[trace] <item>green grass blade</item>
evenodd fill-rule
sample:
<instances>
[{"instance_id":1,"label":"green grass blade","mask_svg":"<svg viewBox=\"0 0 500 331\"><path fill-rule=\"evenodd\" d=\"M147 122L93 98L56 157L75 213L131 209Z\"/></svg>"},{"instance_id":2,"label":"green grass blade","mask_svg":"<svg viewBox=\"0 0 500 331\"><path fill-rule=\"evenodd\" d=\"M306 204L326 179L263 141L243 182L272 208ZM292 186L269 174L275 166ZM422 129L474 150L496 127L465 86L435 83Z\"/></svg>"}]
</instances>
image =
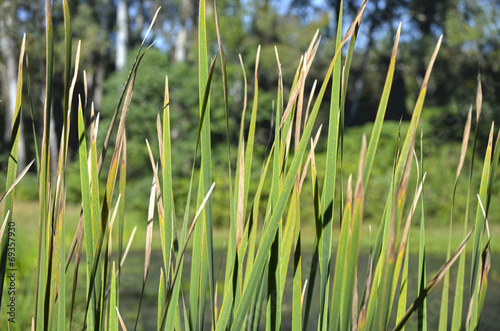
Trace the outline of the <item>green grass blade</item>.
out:
<instances>
[{"instance_id":1,"label":"green grass blade","mask_svg":"<svg viewBox=\"0 0 500 331\"><path fill-rule=\"evenodd\" d=\"M119 186L120 201L118 219L118 261L119 261L117 270L118 274L116 278L116 288L120 289L121 262L125 255L124 256L123 246L125 210L126 196L126 180L127 158L127 152L126 144L127 140L125 132L123 141L121 159L120 165ZM116 299L117 307L119 308L120 299L119 290L118 290L116 295ZM113 310L113 307L109 308Z\"/></svg>"},{"instance_id":2,"label":"green grass blade","mask_svg":"<svg viewBox=\"0 0 500 331\"><path fill-rule=\"evenodd\" d=\"M325 171L325 175L321 197L321 210L320 217L322 224L322 231L318 241L318 252L320 268L320 307L324 307L328 300L329 289L326 287L329 281L331 252L331 237L333 225L335 185L336 180L339 130L340 111L341 73L341 57L339 56L335 62L332 75L332 86L329 119L329 123L326 160ZM342 34L343 8L343 1L341 1L337 26L336 45L337 49L341 43ZM326 326L328 319L323 314L323 309L319 310L319 321L318 328ZM333 313L331 327L336 327L338 323ZM332 309L337 306L338 300L332 301ZM309 286L309 290L312 293L313 288Z\"/></svg>"},{"instance_id":3,"label":"green grass blade","mask_svg":"<svg viewBox=\"0 0 500 331\"><path fill-rule=\"evenodd\" d=\"M476 280L478 272L481 248L480 250L481 237L483 233L485 224L484 223L484 219L479 202L478 204L476 214L473 239L473 246L471 266L471 289L475 287ZM493 136L493 132L494 128L492 123L487 147L485 155L483 168L481 178L479 193L479 201L487 201L488 182L490 177L490 172L492 152Z\"/></svg>"},{"instance_id":4,"label":"green grass blade","mask_svg":"<svg viewBox=\"0 0 500 331\"><path fill-rule=\"evenodd\" d=\"M214 290L212 232L212 214L211 201L209 200L203 212L202 222L198 223L195 231L193 245L193 261L198 261L201 263L193 263L191 273L189 309L190 327L195 329L202 328L205 309L206 287L210 284L210 293L212 313L212 321L215 322L214 305ZM203 112L207 113L200 122L201 128L201 167L198 190L198 203L201 201L211 182L210 119L210 107L209 96L205 93L210 84L207 84L209 75L208 68L206 26L206 21L205 0L199 0L198 28L198 62L199 84L200 118Z\"/></svg>"},{"instance_id":5,"label":"green grass blade","mask_svg":"<svg viewBox=\"0 0 500 331\"><path fill-rule=\"evenodd\" d=\"M4 212L4 218L9 226L8 228L8 232L14 231L16 229L11 226L14 201L15 186L25 174L22 174L16 178L17 170L17 165L19 145L19 133L21 129L21 109L22 97L23 75L23 66L26 40L26 36L24 35L19 58L18 71L17 90L15 104L13 112L13 119L7 169L6 188L6 193L2 196L1 201L5 201ZM2 241L1 250L0 273L0 296L3 294L4 281L7 267L7 250L10 241L8 236L4 239L0 235L0 240ZM1 298L0 298L0 305L2 300Z\"/></svg>"},{"instance_id":6,"label":"green grass blade","mask_svg":"<svg viewBox=\"0 0 500 331\"><path fill-rule=\"evenodd\" d=\"M424 289L426 283L427 263L426 259L425 242L425 224L424 201L422 197L421 204L420 233L419 244L418 276L418 283L417 290L420 295ZM427 331L427 301L425 297L424 298L421 306L418 310L418 330ZM423 140L421 134L421 142L420 157L421 169L424 173L423 150ZM423 198L423 192L422 195Z\"/></svg>"},{"instance_id":7,"label":"green grass blade","mask_svg":"<svg viewBox=\"0 0 500 331\"><path fill-rule=\"evenodd\" d=\"M482 259L484 235L486 223L485 219L486 215L483 215L481 201L487 201L487 195L490 175L493 137L494 131L494 124L492 123L485 156L478 197L478 203L475 222L473 240L471 268L471 281L470 285L471 291L469 310L467 317L467 329L477 329L479 321L478 308L479 310L479 298L481 290L482 276Z\"/></svg>"},{"instance_id":8,"label":"green grass blade","mask_svg":"<svg viewBox=\"0 0 500 331\"><path fill-rule=\"evenodd\" d=\"M164 262L164 270L168 271L170 268L171 254L172 250L175 221L174 216L174 201L172 185L172 172L171 139L170 135L171 131L170 122L170 114L168 78L166 76L165 83L165 92L163 112L163 135L161 156L162 160L162 173L163 185L162 189L163 195L163 212L164 224L160 224L160 231L162 235L162 250Z\"/></svg>"},{"instance_id":9,"label":"green grass blade","mask_svg":"<svg viewBox=\"0 0 500 331\"><path fill-rule=\"evenodd\" d=\"M409 253L409 245L406 245L405 252L404 262L402 272L401 283L399 297L397 314L396 323L400 321L404 315L407 308L406 308L408 292L408 277ZM408 242L410 239L410 232L408 232ZM402 330L404 330L404 326L403 328Z\"/></svg>"},{"instance_id":10,"label":"green grass blade","mask_svg":"<svg viewBox=\"0 0 500 331\"><path fill-rule=\"evenodd\" d=\"M343 219L341 226L336 258L335 263L335 268L333 278L333 282L331 310L331 320L330 329L332 330L342 329L341 323L344 323L344 328L348 321L344 321L342 314L343 309L342 304L343 287L347 271L347 260L349 245L349 232L351 223L352 211L352 176L350 175L348 179L346 199L342 220Z\"/></svg>"},{"instance_id":11,"label":"green grass blade","mask_svg":"<svg viewBox=\"0 0 500 331\"><path fill-rule=\"evenodd\" d=\"M87 261L86 265L87 269L87 290L90 291L90 280L91 264L94 253L93 249L94 245L92 238L92 200L89 182L91 181L89 173L89 169L87 159L87 145L85 131L85 127L81 99L79 100L78 117L79 147L80 175L84 226L84 238L86 251ZM90 305L90 313L86 322L91 329L94 325L94 309L95 301L88 298Z\"/></svg>"},{"instance_id":12,"label":"green grass blade","mask_svg":"<svg viewBox=\"0 0 500 331\"><path fill-rule=\"evenodd\" d=\"M117 306L117 286L116 277L114 277L115 273L116 273L115 262L113 262L112 267L111 287L111 291L109 305L110 306L109 313L109 325L108 330L111 331L118 331L118 327Z\"/></svg>"},{"instance_id":13,"label":"green grass blade","mask_svg":"<svg viewBox=\"0 0 500 331\"><path fill-rule=\"evenodd\" d=\"M385 114L393 80L396 60L397 51L401 29L401 23L398 28L392 52L391 59L383 90L377 113L368 147L367 156L364 172L363 184L365 188L367 187L376 152Z\"/></svg>"}]
</instances>

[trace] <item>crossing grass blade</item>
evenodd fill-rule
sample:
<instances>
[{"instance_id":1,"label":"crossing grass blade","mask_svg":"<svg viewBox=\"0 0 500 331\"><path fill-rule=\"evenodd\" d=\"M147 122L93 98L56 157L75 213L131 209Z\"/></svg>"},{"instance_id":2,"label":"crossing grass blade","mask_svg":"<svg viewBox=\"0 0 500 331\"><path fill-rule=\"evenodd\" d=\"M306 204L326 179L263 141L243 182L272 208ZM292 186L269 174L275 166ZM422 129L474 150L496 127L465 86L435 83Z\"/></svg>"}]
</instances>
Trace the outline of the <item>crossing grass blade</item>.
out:
<instances>
[{"instance_id":1,"label":"crossing grass blade","mask_svg":"<svg viewBox=\"0 0 500 331\"><path fill-rule=\"evenodd\" d=\"M35 159L33 159L19 174L12 183L6 190L0 199L0 204L2 204L9 195L14 189L17 184L19 183L29 170L35 161ZM1 239L1 235L0 237Z\"/></svg>"},{"instance_id":2,"label":"crossing grass blade","mask_svg":"<svg viewBox=\"0 0 500 331\"><path fill-rule=\"evenodd\" d=\"M440 269L435 276L427 285L424 289L410 306L403 317L399 322L394 329L396 331L401 330L402 328L411 317L413 314L423 303L424 298L426 297L443 278L445 273L449 270L454 263L458 257L463 251L467 242L472 234L471 230L466 237L459 246L451 257Z\"/></svg>"}]
</instances>

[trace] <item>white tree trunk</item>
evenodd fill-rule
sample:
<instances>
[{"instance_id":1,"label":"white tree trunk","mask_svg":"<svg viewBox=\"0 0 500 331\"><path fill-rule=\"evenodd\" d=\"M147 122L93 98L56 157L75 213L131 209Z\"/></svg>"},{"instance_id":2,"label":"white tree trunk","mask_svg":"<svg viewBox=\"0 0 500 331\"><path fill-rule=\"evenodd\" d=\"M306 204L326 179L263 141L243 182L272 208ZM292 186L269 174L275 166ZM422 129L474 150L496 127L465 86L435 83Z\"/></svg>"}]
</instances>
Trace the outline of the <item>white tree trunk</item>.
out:
<instances>
[{"instance_id":1,"label":"white tree trunk","mask_svg":"<svg viewBox=\"0 0 500 331\"><path fill-rule=\"evenodd\" d=\"M119 0L117 10L117 30L116 53L116 61L115 65L117 70L121 70L125 67L127 55L128 33L128 6L126 0Z\"/></svg>"},{"instance_id":2,"label":"white tree trunk","mask_svg":"<svg viewBox=\"0 0 500 331\"><path fill-rule=\"evenodd\" d=\"M177 35L176 40L176 44L174 58L175 62L184 62L186 58L186 50L187 38L188 34L186 25L184 24L180 29Z\"/></svg>"},{"instance_id":3,"label":"white tree trunk","mask_svg":"<svg viewBox=\"0 0 500 331\"><path fill-rule=\"evenodd\" d=\"M188 0L181 0L181 22L179 30L176 37L175 43L174 62L185 62L186 58L188 39L188 21L192 15L193 9L193 5L192 1Z\"/></svg>"}]
</instances>

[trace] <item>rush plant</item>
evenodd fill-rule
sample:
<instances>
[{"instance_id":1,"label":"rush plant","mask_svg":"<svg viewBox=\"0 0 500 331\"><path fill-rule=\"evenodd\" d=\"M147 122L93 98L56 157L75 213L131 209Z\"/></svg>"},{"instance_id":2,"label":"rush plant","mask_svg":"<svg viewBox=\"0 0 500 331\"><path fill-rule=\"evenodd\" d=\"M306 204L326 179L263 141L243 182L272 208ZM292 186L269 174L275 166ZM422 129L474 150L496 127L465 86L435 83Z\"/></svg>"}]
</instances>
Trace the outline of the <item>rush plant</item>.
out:
<instances>
[{"instance_id":1,"label":"rush plant","mask_svg":"<svg viewBox=\"0 0 500 331\"><path fill-rule=\"evenodd\" d=\"M311 324L322 330L401 330L416 312L420 329L426 329L426 298L444 278L439 330L477 329L483 307L490 266L490 237L487 218L500 151L499 134L494 142L493 124L484 158L479 192L472 192L472 169L468 176L467 209L476 208L475 216L454 215L455 189L465 161L469 140L473 141L471 163L480 161L475 151L482 100L481 83L478 78L475 130L471 138L472 106L465 127L450 207L450 238L446 262L428 282L425 260L425 202L422 192L426 178L419 125L431 72L441 44L441 37L428 61L428 67L406 132L395 132L395 152L390 185L375 241L370 250L367 276L361 275L358 269L364 206L395 70L401 27L397 31L379 107L371 135L360 142L358 172L348 176L346 188L342 184L343 142L345 107L351 61L367 0L363 2L358 13L346 30L341 15L338 22L335 48L319 90L306 91L306 80L320 44L317 33L299 62L293 81L284 83L279 54L276 49L276 63L279 73L274 111L273 141L262 165L255 194L250 194L257 117L259 92L258 71L260 49L257 49L250 123L245 122L247 100L245 94L237 151L234 160L229 139L230 128L226 120L229 189L227 198L230 214L225 269L222 279L217 278L214 263L213 222L211 193L219 188L212 178L210 95L216 64L220 61L227 120L228 90L222 35L215 15L219 52L209 61L206 22L205 1L201 0L198 7L199 116L189 188L184 211L175 210L174 201L178 196L173 187L172 166L171 112L168 79L165 78L164 104L157 118L158 151L147 145L152 169L144 174L152 179L146 228L145 259L141 296L135 324L125 324L120 306L120 277L133 235L125 249L123 234L127 159L126 152L126 122L136 76L145 53L143 41L131 69L102 145L98 146L99 118L85 95L74 96L75 83L80 75L79 63L80 45L73 62L70 19L68 2L63 0L66 54L64 97L64 121L57 160L51 160L49 154L53 53L51 6L46 0L46 94L40 155L37 159L40 203L35 307L32 329L43 330L87 329L92 330L136 329L149 272L154 230L159 232L162 262L158 287L157 330L204 329L208 324L212 330L282 329L284 304L290 305L292 330L310 329ZM18 91L7 177L6 192L2 198L5 212L1 230L2 250L0 273L4 277L9 256L9 230L13 214L14 187L28 170L29 166L17 177L17 150L26 48L24 40L19 63ZM65 186L70 131L77 131L79 139L78 159L81 185L81 214L72 245L66 247ZM312 132L326 92L330 94L326 163L320 165L316 160L315 148L322 130ZM411 284L409 274L409 241L415 212L420 209L418 284ZM314 204L315 236L310 263L304 262L302 203ZM451 245L453 220L464 218L463 242L456 248ZM450 268L458 259L458 274L453 307L449 304ZM85 283L84 314L75 314L77 282ZM418 180L413 193L409 186L410 175L416 167ZM470 271L465 268L465 247L471 245ZM189 279L185 275L185 256L191 254ZM470 278L470 295L464 298L464 282ZM408 287L417 285L417 297L409 297ZM49 171L51 162L57 162L57 173L52 177ZM302 194L304 185L311 185L313 196ZM285 302L285 288L291 288L291 302ZM78 127L71 127L70 115L78 117ZM334 227L340 224L339 237L334 239ZM113 233L118 233L118 243L112 243ZM78 107L73 109L73 98L78 98ZM319 309L312 309L313 301L319 302ZM5 294L0 309L6 309ZM447 320L452 307L452 320Z\"/></svg>"}]
</instances>

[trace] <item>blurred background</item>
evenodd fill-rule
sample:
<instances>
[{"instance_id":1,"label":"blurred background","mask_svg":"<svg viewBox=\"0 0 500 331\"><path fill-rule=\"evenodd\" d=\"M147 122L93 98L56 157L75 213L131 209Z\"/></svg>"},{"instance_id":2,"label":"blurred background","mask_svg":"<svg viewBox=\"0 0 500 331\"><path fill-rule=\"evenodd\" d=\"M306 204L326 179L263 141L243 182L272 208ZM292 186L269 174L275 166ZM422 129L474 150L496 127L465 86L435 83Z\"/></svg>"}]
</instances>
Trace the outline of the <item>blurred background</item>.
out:
<instances>
[{"instance_id":1,"label":"blurred background","mask_svg":"<svg viewBox=\"0 0 500 331\"><path fill-rule=\"evenodd\" d=\"M459 148L455 147L460 141L469 105L475 103L477 76L481 72L483 95L483 109L479 151L483 151L491 120L500 118L500 1L466 0L407 0L385 1L372 0L368 4L360 30L353 60L347 96L345 145L355 148L351 168L348 155L345 159L346 173L355 171L361 133L370 133L370 123L375 117L398 24L402 21L402 31L393 86L385 119L398 121L410 118L431 52L442 33L444 38L431 78L422 119L426 152L439 154L426 159L428 171L434 168L439 178L445 162L450 163L449 180L445 185L442 178L435 179L436 196L429 208L440 213L439 200L451 189ZM183 205L182 197L187 190L189 170L191 165L198 117L197 30L197 0L149 1L145 0L70 0L74 54L77 42L82 40L80 70L85 70L88 84L88 110L92 101L101 118L99 139L103 139L139 45L158 6L162 7L148 42L156 41L140 66L127 125L128 180L127 201L129 208L145 212L152 174L145 144L147 138L157 151L156 116L162 106L165 76L169 76L170 85L175 192L180 193L176 203ZM244 99L244 79L238 56L242 57L248 82L248 107L252 106L254 74L257 46L261 45L259 73L259 112L256 136L256 170L260 168L271 130L273 100L277 92L278 70L274 47L278 49L284 75L285 89L289 90L298 63L316 30L321 33L321 45L307 81L308 91L316 79L321 82L334 52L334 40L341 1L303 0L218 0L217 5L226 57L229 87L229 125L234 159ZM30 81L30 91L24 86L22 134L20 138L20 167L35 157L34 137L41 141L45 72L44 1L2 0L0 6L0 73L1 77L0 128L0 177L5 176L16 89L18 55L23 33L27 33L27 67L25 81ZM212 140L214 175L223 188L228 185L225 121L220 66L218 62L212 90ZM62 3L53 1L53 12L55 49L52 153L56 153L62 124L64 47ZM381 176L393 157L397 129L382 137L379 158L387 159L379 172ZM68 172L68 202L80 201L79 171L76 164ZM20 199L37 200L38 191L31 188L38 182L34 174L25 178L17 193ZM213 57L218 50L215 29L213 3L207 2L208 37L212 46L209 57ZM345 30L361 4L361 0L345 0L343 13ZM225 223L227 210L215 208L215 224ZM70 161L76 157L77 139L74 131L71 140ZM328 113L325 99L325 110L320 112L317 123L327 125ZM80 72L75 94L84 96L83 76ZM316 151L320 160L326 147L323 138ZM219 191L221 201L225 199L225 191ZM442 210L446 224L448 211ZM71 122L76 129L76 116Z\"/></svg>"}]
</instances>

